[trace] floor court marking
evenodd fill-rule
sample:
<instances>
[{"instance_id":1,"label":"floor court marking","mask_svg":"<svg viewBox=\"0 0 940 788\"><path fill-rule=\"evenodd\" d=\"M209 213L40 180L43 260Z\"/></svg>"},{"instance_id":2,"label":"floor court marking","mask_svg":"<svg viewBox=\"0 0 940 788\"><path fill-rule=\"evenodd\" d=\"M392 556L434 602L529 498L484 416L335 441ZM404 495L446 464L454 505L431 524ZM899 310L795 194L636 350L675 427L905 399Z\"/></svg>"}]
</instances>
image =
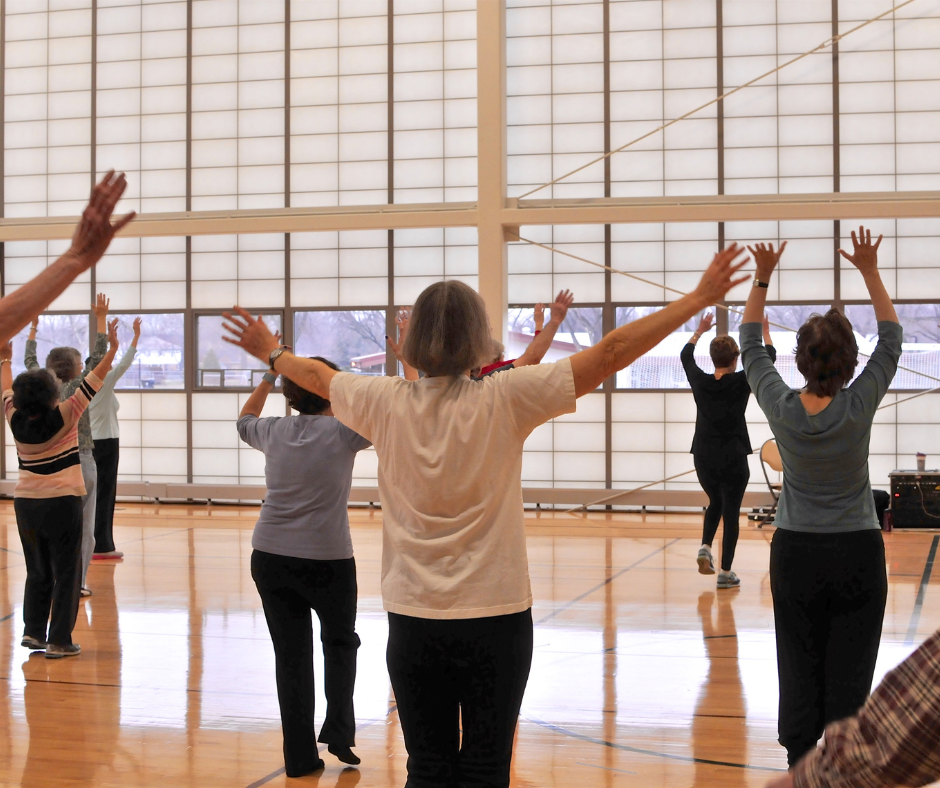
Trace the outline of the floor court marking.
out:
<instances>
[{"instance_id":1,"label":"floor court marking","mask_svg":"<svg viewBox=\"0 0 940 788\"><path fill-rule=\"evenodd\" d=\"M620 570L603 582L593 587L541 619L535 622L536 626L541 625L563 612L593 593L603 588L627 572L638 566L650 558L664 551L681 540L681 538L675 538L632 564Z\"/></svg>"},{"instance_id":2,"label":"floor court marking","mask_svg":"<svg viewBox=\"0 0 940 788\"><path fill-rule=\"evenodd\" d=\"M931 576L940 540L940 535L934 535L925 565L917 595L914 605L909 626L905 640L905 645L912 645L916 634L928 584Z\"/></svg>"},{"instance_id":3,"label":"floor court marking","mask_svg":"<svg viewBox=\"0 0 940 788\"><path fill-rule=\"evenodd\" d=\"M259 788L282 774L286 773L286 767L281 767L273 772L246 786L246 788ZM356 727L356 733L372 725L385 720L398 709L397 703L391 705L384 717L370 720ZM322 747L318 747L318 753L323 751L327 745L325 743ZM346 766L343 771L355 767Z\"/></svg>"},{"instance_id":4,"label":"floor court marking","mask_svg":"<svg viewBox=\"0 0 940 788\"><path fill-rule=\"evenodd\" d=\"M666 753L616 743L578 733L538 719L533 717L520 717L520 718L561 735L617 750L684 762L777 773L786 773L786 769L775 767L771 767L720 761Z\"/></svg>"}]
</instances>

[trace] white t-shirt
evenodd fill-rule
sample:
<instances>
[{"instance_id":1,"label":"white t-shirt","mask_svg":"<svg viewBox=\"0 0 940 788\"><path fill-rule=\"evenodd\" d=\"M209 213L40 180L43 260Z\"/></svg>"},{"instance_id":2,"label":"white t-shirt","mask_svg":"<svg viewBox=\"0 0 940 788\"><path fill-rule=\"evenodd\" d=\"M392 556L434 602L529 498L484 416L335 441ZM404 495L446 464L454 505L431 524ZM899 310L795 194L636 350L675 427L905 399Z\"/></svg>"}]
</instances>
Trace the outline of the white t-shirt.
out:
<instances>
[{"instance_id":1,"label":"white t-shirt","mask_svg":"<svg viewBox=\"0 0 940 788\"><path fill-rule=\"evenodd\" d=\"M524 367L474 382L465 376L429 378L409 382L397 377L369 377L338 373L331 382L330 399L335 417L374 445L379 458L378 477L384 524L382 591L386 611L423 618L456 619L495 616L521 612L532 606L525 541L521 477L523 443L532 430L549 419L576 410L575 386L569 361Z\"/></svg>"}]
</instances>

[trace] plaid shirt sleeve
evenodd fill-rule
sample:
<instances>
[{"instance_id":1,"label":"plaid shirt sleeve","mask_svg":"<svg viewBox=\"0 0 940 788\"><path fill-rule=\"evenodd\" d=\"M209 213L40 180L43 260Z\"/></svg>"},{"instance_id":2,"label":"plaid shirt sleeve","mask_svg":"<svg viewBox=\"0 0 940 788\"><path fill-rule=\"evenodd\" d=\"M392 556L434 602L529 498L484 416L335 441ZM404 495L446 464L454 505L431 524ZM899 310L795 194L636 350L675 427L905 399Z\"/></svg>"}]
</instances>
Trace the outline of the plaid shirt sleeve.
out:
<instances>
[{"instance_id":1,"label":"plaid shirt sleeve","mask_svg":"<svg viewBox=\"0 0 940 788\"><path fill-rule=\"evenodd\" d=\"M914 788L928 784L940 778L940 630L929 638L907 659L888 674L866 702L857 716L831 724L826 729L824 744L801 760L794 769L792 775L795 788L883 788L894 785Z\"/></svg>"}]
</instances>

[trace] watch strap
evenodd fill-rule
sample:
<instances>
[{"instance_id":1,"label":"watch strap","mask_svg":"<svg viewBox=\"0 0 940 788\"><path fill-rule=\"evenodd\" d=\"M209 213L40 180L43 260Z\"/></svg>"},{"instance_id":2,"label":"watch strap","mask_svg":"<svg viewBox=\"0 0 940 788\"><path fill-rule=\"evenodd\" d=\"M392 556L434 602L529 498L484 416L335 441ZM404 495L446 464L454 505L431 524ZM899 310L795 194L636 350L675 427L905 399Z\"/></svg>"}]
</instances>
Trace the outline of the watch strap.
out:
<instances>
[{"instance_id":1,"label":"watch strap","mask_svg":"<svg viewBox=\"0 0 940 788\"><path fill-rule=\"evenodd\" d=\"M753 286L763 288L765 289L770 287L768 282L763 282L756 277L753 281Z\"/></svg>"}]
</instances>

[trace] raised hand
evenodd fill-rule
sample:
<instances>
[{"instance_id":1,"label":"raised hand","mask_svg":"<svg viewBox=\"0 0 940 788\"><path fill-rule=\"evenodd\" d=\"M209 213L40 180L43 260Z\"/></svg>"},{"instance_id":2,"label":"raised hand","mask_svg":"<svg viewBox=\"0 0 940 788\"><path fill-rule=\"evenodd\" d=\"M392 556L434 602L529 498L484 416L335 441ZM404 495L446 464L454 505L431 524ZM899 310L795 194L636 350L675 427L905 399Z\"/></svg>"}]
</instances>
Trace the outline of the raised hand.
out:
<instances>
[{"instance_id":1,"label":"raised hand","mask_svg":"<svg viewBox=\"0 0 940 788\"><path fill-rule=\"evenodd\" d=\"M727 292L734 287L748 280L748 275L741 276L736 278L735 276L751 258L739 259L745 250L735 243L726 249L716 254L712 262L706 270L694 292L703 305L708 306L715 304L722 300Z\"/></svg>"},{"instance_id":2,"label":"raised hand","mask_svg":"<svg viewBox=\"0 0 940 788\"><path fill-rule=\"evenodd\" d=\"M116 318L108 322L107 327L107 332L109 348L109 351L115 351L119 348L118 329L119 320Z\"/></svg>"},{"instance_id":3,"label":"raised hand","mask_svg":"<svg viewBox=\"0 0 940 788\"><path fill-rule=\"evenodd\" d=\"M774 271L787 245L787 241L783 241L778 250L774 251L774 245L761 243L754 246L748 246L747 248L754 257L756 268L756 275L759 280L763 282L768 282Z\"/></svg>"},{"instance_id":4,"label":"raised hand","mask_svg":"<svg viewBox=\"0 0 940 788\"><path fill-rule=\"evenodd\" d=\"M142 317L138 317L134 320L132 325L135 343L137 339L139 339L141 333L142 321Z\"/></svg>"},{"instance_id":5,"label":"raised hand","mask_svg":"<svg viewBox=\"0 0 940 788\"><path fill-rule=\"evenodd\" d=\"M396 321L398 326L398 338L397 343L392 337L386 336L387 343L398 361L404 362L401 350L403 344L406 336L410 319L410 309L404 308L399 311Z\"/></svg>"},{"instance_id":6,"label":"raised hand","mask_svg":"<svg viewBox=\"0 0 940 788\"><path fill-rule=\"evenodd\" d=\"M31 322L30 326L30 330L34 332L38 329L39 321L39 316L37 315Z\"/></svg>"},{"instance_id":7,"label":"raised hand","mask_svg":"<svg viewBox=\"0 0 940 788\"><path fill-rule=\"evenodd\" d=\"M854 248L854 253L850 255L842 249L837 250L843 257L850 262L864 275L877 270L877 252L884 235L879 235L876 242L872 245L871 232L860 225L858 235L853 230L851 236Z\"/></svg>"},{"instance_id":8,"label":"raised hand","mask_svg":"<svg viewBox=\"0 0 940 788\"><path fill-rule=\"evenodd\" d=\"M96 297L96 302L92 306L92 310L97 318L107 317L109 310L109 299L102 293L98 293Z\"/></svg>"},{"instance_id":9,"label":"raised hand","mask_svg":"<svg viewBox=\"0 0 940 788\"><path fill-rule=\"evenodd\" d=\"M572 293L568 290L563 290L558 293L554 302L549 305L551 320L559 325L563 322L566 316L568 309L572 304L574 299Z\"/></svg>"},{"instance_id":10,"label":"raised hand","mask_svg":"<svg viewBox=\"0 0 940 788\"><path fill-rule=\"evenodd\" d=\"M231 312L224 312L222 316L232 324L223 323L223 327L234 336L222 336L223 341L239 346L248 353L267 364L272 351L280 347L280 342L264 323L261 315L257 318L252 317L248 311L236 305Z\"/></svg>"},{"instance_id":11,"label":"raised hand","mask_svg":"<svg viewBox=\"0 0 940 788\"><path fill-rule=\"evenodd\" d=\"M6 344L0 347L0 361L11 361L13 351L12 342L7 342Z\"/></svg>"},{"instance_id":12,"label":"raised hand","mask_svg":"<svg viewBox=\"0 0 940 788\"><path fill-rule=\"evenodd\" d=\"M542 330L544 326L545 310L545 305L541 302L535 303L534 312L534 322L535 330L538 332Z\"/></svg>"},{"instance_id":13,"label":"raised hand","mask_svg":"<svg viewBox=\"0 0 940 788\"><path fill-rule=\"evenodd\" d=\"M111 217L115 207L127 186L124 172L117 175L111 169L94 188L91 197L73 236L72 243L67 255L81 260L85 268L91 267L102 257L115 234L130 222L136 214L132 211L112 225Z\"/></svg>"},{"instance_id":14,"label":"raised hand","mask_svg":"<svg viewBox=\"0 0 940 788\"><path fill-rule=\"evenodd\" d=\"M696 333L700 336L708 332L712 327L714 323L714 315L710 312L705 312L700 320Z\"/></svg>"}]
</instances>

